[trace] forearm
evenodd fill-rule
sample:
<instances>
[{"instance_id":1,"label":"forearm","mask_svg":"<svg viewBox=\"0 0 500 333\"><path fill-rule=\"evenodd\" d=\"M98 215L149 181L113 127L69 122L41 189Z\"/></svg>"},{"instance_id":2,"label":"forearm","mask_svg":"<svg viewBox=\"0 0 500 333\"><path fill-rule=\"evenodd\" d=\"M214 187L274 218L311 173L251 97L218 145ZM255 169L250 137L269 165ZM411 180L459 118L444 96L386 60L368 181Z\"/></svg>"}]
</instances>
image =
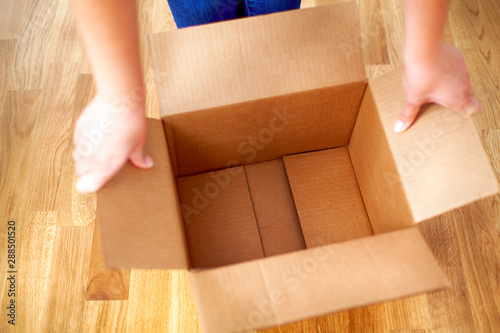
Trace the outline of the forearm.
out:
<instances>
[{"instance_id":1,"label":"forearm","mask_svg":"<svg viewBox=\"0 0 500 333\"><path fill-rule=\"evenodd\" d=\"M406 33L404 56L406 62L430 64L434 61L441 46L443 29L446 19L448 8L451 0L404 0L405 21Z\"/></svg>"},{"instance_id":2,"label":"forearm","mask_svg":"<svg viewBox=\"0 0 500 333\"><path fill-rule=\"evenodd\" d=\"M72 0L72 5L77 23L85 44L87 53L92 64L98 95L111 102L124 95L132 94L136 88L143 89L143 81L140 60L140 54L137 24L137 14L134 0Z\"/></svg>"}]
</instances>

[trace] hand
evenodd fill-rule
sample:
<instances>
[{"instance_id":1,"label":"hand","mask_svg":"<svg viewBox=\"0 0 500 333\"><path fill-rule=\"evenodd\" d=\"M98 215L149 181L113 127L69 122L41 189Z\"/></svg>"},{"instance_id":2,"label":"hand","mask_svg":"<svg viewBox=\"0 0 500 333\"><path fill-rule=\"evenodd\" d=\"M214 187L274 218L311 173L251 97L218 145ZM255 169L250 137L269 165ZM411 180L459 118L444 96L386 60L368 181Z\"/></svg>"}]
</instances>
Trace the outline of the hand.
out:
<instances>
[{"instance_id":1,"label":"hand","mask_svg":"<svg viewBox=\"0 0 500 333\"><path fill-rule=\"evenodd\" d=\"M73 138L75 148L72 155L76 165L76 172L79 178L76 187L81 193L90 193L98 190L118 172L129 159L135 166L145 169L150 168L153 164L153 159L142 151L145 142L147 125L144 113L144 106L139 104L118 107L106 101L98 94L85 109L77 121Z\"/></svg>"},{"instance_id":2,"label":"hand","mask_svg":"<svg viewBox=\"0 0 500 333\"><path fill-rule=\"evenodd\" d=\"M434 59L413 61L410 56L406 56L404 80L404 86L406 93L406 100L405 105L394 126L394 131L399 133L404 131L410 127L415 120L422 105L426 103L433 102L446 107L471 114L479 112L482 107L481 103L474 97L474 93L471 86L469 73L462 54L459 49L442 43Z\"/></svg>"}]
</instances>

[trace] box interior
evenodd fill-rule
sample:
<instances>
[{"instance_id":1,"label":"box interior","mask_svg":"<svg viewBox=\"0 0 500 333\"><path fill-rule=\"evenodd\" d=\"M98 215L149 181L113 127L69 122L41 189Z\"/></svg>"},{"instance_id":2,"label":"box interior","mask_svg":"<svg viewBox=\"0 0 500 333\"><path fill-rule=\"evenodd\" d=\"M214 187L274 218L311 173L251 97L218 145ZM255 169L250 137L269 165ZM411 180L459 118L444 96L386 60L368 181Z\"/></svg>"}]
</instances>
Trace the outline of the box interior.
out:
<instances>
[{"instance_id":1,"label":"box interior","mask_svg":"<svg viewBox=\"0 0 500 333\"><path fill-rule=\"evenodd\" d=\"M349 153L348 146L367 83L362 82L319 91L283 96L214 109L162 117L174 170L192 269L218 267L374 235L369 216L366 210ZM370 105L366 112L376 113L375 105ZM323 95L318 100L310 96Z\"/></svg>"}]
</instances>

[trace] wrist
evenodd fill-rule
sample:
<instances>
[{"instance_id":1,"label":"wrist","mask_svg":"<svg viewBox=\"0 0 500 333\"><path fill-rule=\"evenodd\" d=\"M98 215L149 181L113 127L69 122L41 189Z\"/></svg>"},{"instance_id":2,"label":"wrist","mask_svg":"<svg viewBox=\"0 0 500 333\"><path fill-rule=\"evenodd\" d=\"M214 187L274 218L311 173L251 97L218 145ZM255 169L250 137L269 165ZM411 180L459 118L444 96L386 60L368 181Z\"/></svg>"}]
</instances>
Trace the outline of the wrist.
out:
<instances>
[{"instance_id":1,"label":"wrist","mask_svg":"<svg viewBox=\"0 0 500 333\"><path fill-rule=\"evenodd\" d=\"M138 113L144 114L145 110L146 98L146 89L142 83L139 83L135 85L130 85L126 88L116 89L117 88L105 89L101 89L97 88L96 98L100 99L111 106L115 109L121 109Z\"/></svg>"},{"instance_id":2,"label":"wrist","mask_svg":"<svg viewBox=\"0 0 500 333\"><path fill-rule=\"evenodd\" d=\"M107 105L108 109L117 115L128 118L131 116L135 119L145 117L145 104L146 91L143 85L138 85L125 90L118 91L118 90L110 91L112 90L98 90L96 94L95 99L100 101L103 105Z\"/></svg>"},{"instance_id":3,"label":"wrist","mask_svg":"<svg viewBox=\"0 0 500 333\"><path fill-rule=\"evenodd\" d=\"M435 65L438 62L443 45L443 42L438 42L440 43L428 44L421 47L415 46L415 44L407 43L404 50L404 62L405 66L422 67L427 67Z\"/></svg>"}]
</instances>

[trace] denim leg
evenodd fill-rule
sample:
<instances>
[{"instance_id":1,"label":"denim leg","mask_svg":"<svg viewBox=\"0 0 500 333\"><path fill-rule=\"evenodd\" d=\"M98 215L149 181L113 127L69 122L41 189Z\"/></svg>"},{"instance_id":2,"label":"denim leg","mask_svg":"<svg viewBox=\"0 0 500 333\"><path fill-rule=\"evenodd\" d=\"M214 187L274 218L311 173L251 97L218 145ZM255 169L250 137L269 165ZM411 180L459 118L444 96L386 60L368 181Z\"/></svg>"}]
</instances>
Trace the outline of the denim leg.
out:
<instances>
[{"instance_id":1,"label":"denim leg","mask_svg":"<svg viewBox=\"0 0 500 333\"><path fill-rule=\"evenodd\" d=\"M268 14L283 11L300 8L301 0L244 0L246 12L246 16L252 16L257 15Z\"/></svg>"},{"instance_id":2,"label":"denim leg","mask_svg":"<svg viewBox=\"0 0 500 333\"><path fill-rule=\"evenodd\" d=\"M190 26L203 24L232 19L245 16L243 0L167 0L173 16L174 20L178 28L182 28Z\"/></svg>"}]
</instances>

